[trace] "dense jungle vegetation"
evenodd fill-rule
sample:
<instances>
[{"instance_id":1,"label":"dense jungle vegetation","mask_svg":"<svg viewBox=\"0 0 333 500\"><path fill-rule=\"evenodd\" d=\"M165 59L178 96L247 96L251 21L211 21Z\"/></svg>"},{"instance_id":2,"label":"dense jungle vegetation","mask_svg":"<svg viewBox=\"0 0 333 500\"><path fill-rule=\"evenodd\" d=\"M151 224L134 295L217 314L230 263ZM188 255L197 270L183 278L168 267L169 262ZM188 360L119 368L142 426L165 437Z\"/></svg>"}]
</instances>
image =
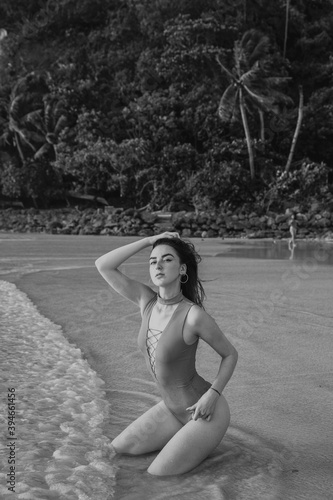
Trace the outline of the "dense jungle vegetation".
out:
<instances>
[{"instance_id":1,"label":"dense jungle vegetation","mask_svg":"<svg viewBox=\"0 0 333 500\"><path fill-rule=\"evenodd\" d=\"M54 0L0 0L0 186L2 197L22 200L26 206L48 207L74 196L90 195L129 206L176 210L182 208L259 207L262 211L332 199L333 155L333 0Z\"/></svg>"}]
</instances>

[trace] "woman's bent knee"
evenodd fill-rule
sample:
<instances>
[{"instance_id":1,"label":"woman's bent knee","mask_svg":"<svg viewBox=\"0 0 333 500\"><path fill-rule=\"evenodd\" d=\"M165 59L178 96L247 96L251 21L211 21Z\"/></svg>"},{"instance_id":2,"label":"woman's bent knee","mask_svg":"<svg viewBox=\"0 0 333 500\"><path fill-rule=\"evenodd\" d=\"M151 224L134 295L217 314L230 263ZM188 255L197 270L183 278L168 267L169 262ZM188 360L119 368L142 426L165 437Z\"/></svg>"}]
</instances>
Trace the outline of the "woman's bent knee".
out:
<instances>
[{"instance_id":1,"label":"woman's bent knee","mask_svg":"<svg viewBox=\"0 0 333 500\"><path fill-rule=\"evenodd\" d=\"M129 440L131 439L126 440L120 437L116 437L111 443L112 446L115 452L118 454L138 455L142 453L142 451L140 451L140 447L139 443L138 443L133 440Z\"/></svg>"}]
</instances>

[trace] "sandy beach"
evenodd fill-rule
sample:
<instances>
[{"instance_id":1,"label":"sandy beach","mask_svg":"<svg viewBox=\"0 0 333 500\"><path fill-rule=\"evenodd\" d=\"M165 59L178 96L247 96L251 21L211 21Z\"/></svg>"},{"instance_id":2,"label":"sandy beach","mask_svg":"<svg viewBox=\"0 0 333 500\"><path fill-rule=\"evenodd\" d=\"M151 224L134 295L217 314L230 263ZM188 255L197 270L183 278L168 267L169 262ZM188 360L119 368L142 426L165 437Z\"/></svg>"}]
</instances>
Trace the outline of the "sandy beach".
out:
<instances>
[{"instance_id":1,"label":"sandy beach","mask_svg":"<svg viewBox=\"0 0 333 500\"><path fill-rule=\"evenodd\" d=\"M333 432L332 417L333 411L332 384L333 310L332 306L333 266L328 264L332 244L314 244L310 252L297 258L297 247L294 260L235 257L229 255L230 243L219 239L192 239L202 257L201 272L207 296L206 308L239 351L239 361L235 372L225 391L232 413L230 433L237 432L243 441L241 448L250 449L249 458L274 453L275 461L269 476L275 489L269 494L255 496L257 481L266 481L259 473L247 478L247 496L235 496L232 481L241 481L242 470L230 471L230 484L225 485L225 498L252 498L278 500L328 500L332 498L333 484ZM124 408L124 383L129 391L145 392L148 399L142 406L147 409L157 394L135 343L141 316L134 305L124 300L109 289L94 267L94 260L102 254L135 238L25 234L0 234L0 279L13 283L36 304L40 313L61 326L67 339L79 347L90 365L104 381L107 396L116 408ZM132 258L123 267L124 272L137 279L148 281L147 250ZM207 346L201 345L198 356L198 370L210 380L216 372L218 359ZM120 431L121 424L112 421L109 428L109 435ZM140 414L142 408L136 408L128 418ZM120 345L122 355L117 356Z\"/></svg>"}]
</instances>

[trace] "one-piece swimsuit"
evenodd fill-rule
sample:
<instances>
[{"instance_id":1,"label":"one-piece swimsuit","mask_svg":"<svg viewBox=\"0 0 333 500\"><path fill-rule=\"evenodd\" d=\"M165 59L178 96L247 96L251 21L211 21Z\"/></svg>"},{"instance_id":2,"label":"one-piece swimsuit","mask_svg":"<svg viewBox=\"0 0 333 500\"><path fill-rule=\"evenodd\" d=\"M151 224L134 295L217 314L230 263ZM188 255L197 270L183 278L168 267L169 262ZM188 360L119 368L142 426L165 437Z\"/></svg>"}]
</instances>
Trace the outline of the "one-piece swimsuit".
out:
<instances>
[{"instance_id":1,"label":"one-piece swimsuit","mask_svg":"<svg viewBox=\"0 0 333 500\"><path fill-rule=\"evenodd\" d=\"M186 409L196 403L203 394L212 386L198 374L195 368L195 360L198 340L191 344L186 344L183 337L183 331L186 318L193 303L184 297L179 303L167 325L163 331L149 329L149 322L152 311L157 301L157 295L148 302L143 312L142 322L138 337L138 344L145 357L148 368L157 384L161 395L168 409L175 415L178 420L184 424L192 417Z\"/></svg>"}]
</instances>

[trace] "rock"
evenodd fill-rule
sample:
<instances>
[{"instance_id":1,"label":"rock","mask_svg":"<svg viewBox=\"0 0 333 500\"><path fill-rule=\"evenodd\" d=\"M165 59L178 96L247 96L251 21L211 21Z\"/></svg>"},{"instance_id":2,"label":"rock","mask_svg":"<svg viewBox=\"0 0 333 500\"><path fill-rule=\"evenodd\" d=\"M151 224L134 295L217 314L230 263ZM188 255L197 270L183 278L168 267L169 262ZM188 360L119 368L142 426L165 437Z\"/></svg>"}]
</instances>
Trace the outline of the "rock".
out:
<instances>
[{"instance_id":1,"label":"rock","mask_svg":"<svg viewBox=\"0 0 333 500\"><path fill-rule=\"evenodd\" d=\"M104 208L104 212L108 214L113 214L115 211L115 207L113 206L105 206Z\"/></svg>"},{"instance_id":2,"label":"rock","mask_svg":"<svg viewBox=\"0 0 333 500\"><path fill-rule=\"evenodd\" d=\"M103 221L99 220L97 220L93 222L93 227L92 225L93 229L97 230L100 229L101 229L104 224L103 225Z\"/></svg>"},{"instance_id":3,"label":"rock","mask_svg":"<svg viewBox=\"0 0 333 500\"><path fill-rule=\"evenodd\" d=\"M72 209L68 208L44 210L38 210L34 209L24 210L12 208L0 210L0 231L63 234L106 234L144 236L159 233L166 230L172 231L177 230L186 237L216 237L248 235L249 238L272 237L290 237L288 219L292 210L296 212L296 219L298 223L298 236L309 238L320 237L324 238L328 229L333 226L332 207L325 200L325 204L313 203L311 208L316 210L302 213L299 207L291 204L287 214L276 214L270 211L260 217L253 210L248 217L246 212L237 213L228 209L227 216L222 209L214 211L208 211L167 213L168 218L161 221L156 214L148 211L141 213L137 210L132 208L125 210L106 206L104 210L90 209L80 210L76 207Z\"/></svg>"},{"instance_id":4,"label":"rock","mask_svg":"<svg viewBox=\"0 0 333 500\"><path fill-rule=\"evenodd\" d=\"M210 238L216 237L217 235L217 231L215 231L211 229L209 229L207 233L207 237Z\"/></svg>"},{"instance_id":5,"label":"rock","mask_svg":"<svg viewBox=\"0 0 333 500\"><path fill-rule=\"evenodd\" d=\"M276 216L275 221L276 224L281 224L279 223L283 222L289 218L289 214L280 214Z\"/></svg>"},{"instance_id":6,"label":"rock","mask_svg":"<svg viewBox=\"0 0 333 500\"><path fill-rule=\"evenodd\" d=\"M257 218L251 218L249 221L250 225L253 226L257 227L260 226L261 223L259 217L255 217Z\"/></svg>"},{"instance_id":7,"label":"rock","mask_svg":"<svg viewBox=\"0 0 333 500\"><path fill-rule=\"evenodd\" d=\"M49 223L49 227L51 230L54 229L62 227L62 224L57 220L53 220Z\"/></svg>"},{"instance_id":8,"label":"rock","mask_svg":"<svg viewBox=\"0 0 333 500\"><path fill-rule=\"evenodd\" d=\"M319 202L315 202L311 204L310 211L311 212L313 213L318 211L320 208L320 204Z\"/></svg>"},{"instance_id":9,"label":"rock","mask_svg":"<svg viewBox=\"0 0 333 500\"><path fill-rule=\"evenodd\" d=\"M199 215L197 219L198 226L199 224L200 226L206 223L207 221L207 217L200 215Z\"/></svg>"},{"instance_id":10,"label":"rock","mask_svg":"<svg viewBox=\"0 0 333 500\"><path fill-rule=\"evenodd\" d=\"M307 222L308 219L306 215L302 213L297 213L296 216L296 220L299 222Z\"/></svg>"},{"instance_id":11,"label":"rock","mask_svg":"<svg viewBox=\"0 0 333 500\"><path fill-rule=\"evenodd\" d=\"M106 222L104 225L105 228L107 228L111 229L118 226L118 223L116 222Z\"/></svg>"},{"instance_id":12,"label":"rock","mask_svg":"<svg viewBox=\"0 0 333 500\"><path fill-rule=\"evenodd\" d=\"M135 209L133 208L129 208L125 210L124 209L123 214L125 216L133 216L135 212Z\"/></svg>"},{"instance_id":13,"label":"rock","mask_svg":"<svg viewBox=\"0 0 333 500\"><path fill-rule=\"evenodd\" d=\"M242 230L246 228L246 224L244 222L238 221L239 222L234 222L232 226L236 231Z\"/></svg>"},{"instance_id":14,"label":"rock","mask_svg":"<svg viewBox=\"0 0 333 500\"><path fill-rule=\"evenodd\" d=\"M182 231L182 237L191 237L191 229L187 228L184 228Z\"/></svg>"},{"instance_id":15,"label":"rock","mask_svg":"<svg viewBox=\"0 0 333 500\"><path fill-rule=\"evenodd\" d=\"M328 227L330 224L330 220L325 218L321 218L318 222L318 225L321 227Z\"/></svg>"},{"instance_id":16,"label":"rock","mask_svg":"<svg viewBox=\"0 0 333 500\"><path fill-rule=\"evenodd\" d=\"M225 218L222 216L218 216L216 219L216 223L218 226L225 225Z\"/></svg>"},{"instance_id":17,"label":"rock","mask_svg":"<svg viewBox=\"0 0 333 500\"><path fill-rule=\"evenodd\" d=\"M324 240L333 240L333 232L329 231L331 232L328 232L326 233L324 238L326 239Z\"/></svg>"}]
</instances>

